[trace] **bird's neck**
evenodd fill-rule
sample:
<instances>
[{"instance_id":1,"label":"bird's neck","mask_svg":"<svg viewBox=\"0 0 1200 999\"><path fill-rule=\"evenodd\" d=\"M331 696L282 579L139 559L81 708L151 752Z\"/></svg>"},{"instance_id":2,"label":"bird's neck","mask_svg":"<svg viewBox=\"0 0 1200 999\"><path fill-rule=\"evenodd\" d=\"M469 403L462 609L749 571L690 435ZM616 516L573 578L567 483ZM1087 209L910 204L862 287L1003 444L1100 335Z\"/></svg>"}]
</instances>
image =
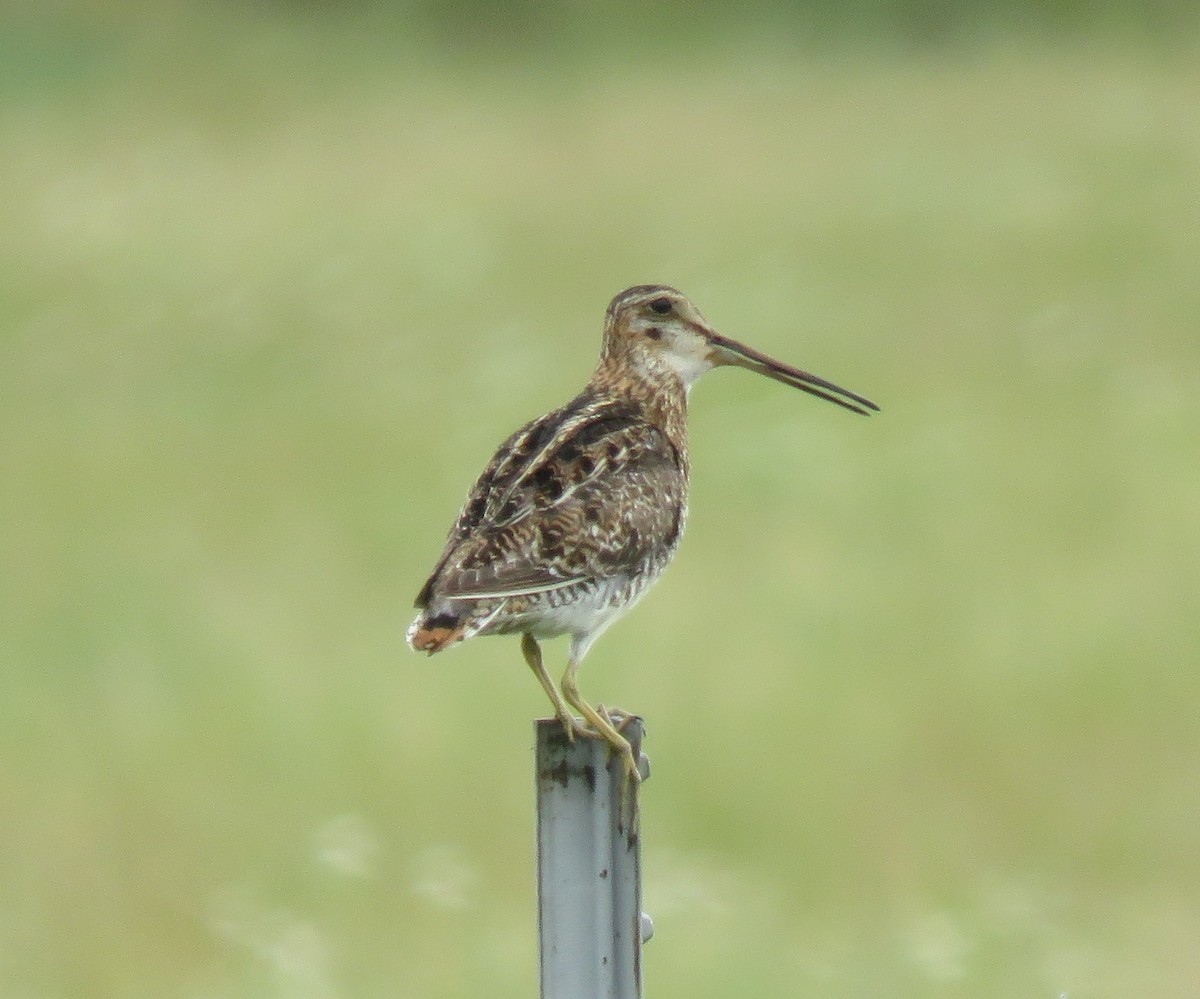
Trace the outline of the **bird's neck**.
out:
<instances>
[{"instance_id":1,"label":"bird's neck","mask_svg":"<svg viewBox=\"0 0 1200 999\"><path fill-rule=\"evenodd\" d=\"M589 389L597 395L616 399L641 411L646 422L662 430L678 453L686 469L688 462L687 431L687 398L690 385L676 372L666 367L647 372L627 364L611 364L602 359L589 385Z\"/></svg>"}]
</instances>

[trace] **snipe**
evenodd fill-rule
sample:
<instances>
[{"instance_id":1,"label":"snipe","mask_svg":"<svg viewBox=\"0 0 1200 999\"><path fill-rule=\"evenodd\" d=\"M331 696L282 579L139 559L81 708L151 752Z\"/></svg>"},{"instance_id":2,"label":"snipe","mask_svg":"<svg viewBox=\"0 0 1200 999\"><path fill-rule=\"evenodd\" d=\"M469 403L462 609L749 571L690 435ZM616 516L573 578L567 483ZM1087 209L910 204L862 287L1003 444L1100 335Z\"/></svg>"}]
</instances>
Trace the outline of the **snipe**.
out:
<instances>
[{"instance_id":1,"label":"snipe","mask_svg":"<svg viewBox=\"0 0 1200 999\"><path fill-rule=\"evenodd\" d=\"M689 466L686 427L687 394L695 380L714 367L732 365L750 369L863 415L879 409L872 401L716 333L686 296L665 285L640 285L621 291L607 308L600 362L584 390L567 404L527 424L503 443L472 489L436 565L416 599L420 613L406 635L412 648L432 654L477 635L519 633L525 658L545 690L568 736L601 737L622 757L628 779L637 779L636 760L613 717L583 700L575 679L581 661L600 634L648 590L674 556L686 521ZM570 635L568 666L558 689L543 665L538 639Z\"/></svg>"}]
</instances>

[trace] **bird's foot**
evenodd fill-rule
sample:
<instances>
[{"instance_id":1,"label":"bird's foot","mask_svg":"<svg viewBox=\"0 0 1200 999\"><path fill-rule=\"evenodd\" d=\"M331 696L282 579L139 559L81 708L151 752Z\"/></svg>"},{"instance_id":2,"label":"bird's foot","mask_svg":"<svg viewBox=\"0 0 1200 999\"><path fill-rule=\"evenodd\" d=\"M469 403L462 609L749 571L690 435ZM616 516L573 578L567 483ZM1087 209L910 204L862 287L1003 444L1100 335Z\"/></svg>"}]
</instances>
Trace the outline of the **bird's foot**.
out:
<instances>
[{"instance_id":1,"label":"bird's foot","mask_svg":"<svg viewBox=\"0 0 1200 999\"><path fill-rule=\"evenodd\" d=\"M638 759L630 745L627 741L624 748L620 752L624 781L639 786L642 780L642 775Z\"/></svg>"},{"instance_id":2,"label":"bird's foot","mask_svg":"<svg viewBox=\"0 0 1200 999\"><path fill-rule=\"evenodd\" d=\"M609 708L601 704L597 704L597 710L609 723L617 733L623 733L630 721L640 716L619 708Z\"/></svg>"},{"instance_id":3,"label":"bird's foot","mask_svg":"<svg viewBox=\"0 0 1200 999\"><path fill-rule=\"evenodd\" d=\"M623 739L624 747L618 751L614 744L614 751L620 752L622 771L619 810L619 828L624 831L631 844L639 832L639 793L642 777L637 758L630 743Z\"/></svg>"},{"instance_id":4,"label":"bird's foot","mask_svg":"<svg viewBox=\"0 0 1200 999\"><path fill-rule=\"evenodd\" d=\"M589 727L583 720L569 713L558 714L558 719L569 743L573 743L576 737L585 738L595 738L603 736Z\"/></svg>"}]
</instances>

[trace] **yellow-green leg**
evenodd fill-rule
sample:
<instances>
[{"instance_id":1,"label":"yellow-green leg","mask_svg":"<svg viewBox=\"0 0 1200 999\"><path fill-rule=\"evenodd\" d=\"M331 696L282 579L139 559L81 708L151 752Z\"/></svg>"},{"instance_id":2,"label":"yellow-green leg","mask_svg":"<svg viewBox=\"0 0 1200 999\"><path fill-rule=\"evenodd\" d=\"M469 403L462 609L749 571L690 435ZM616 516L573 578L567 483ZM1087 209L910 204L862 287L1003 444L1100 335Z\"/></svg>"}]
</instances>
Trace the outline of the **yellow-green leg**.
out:
<instances>
[{"instance_id":1,"label":"yellow-green leg","mask_svg":"<svg viewBox=\"0 0 1200 999\"><path fill-rule=\"evenodd\" d=\"M589 736L593 734L574 716L559 690L554 684L544 667L540 647L532 634L523 633L521 647L526 661L544 689L554 706L555 712L566 733L568 740L573 741L576 735Z\"/></svg>"},{"instance_id":2,"label":"yellow-green leg","mask_svg":"<svg viewBox=\"0 0 1200 999\"><path fill-rule=\"evenodd\" d=\"M626 782L640 783L640 774L631 745L620 733L605 714L600 713L583 699L579 692L576 679L579 661L572 657L563 678L561 685L562 694L568 704L581 712L592 729L587 734L604 739L609 745L612 751L622 758Z\"/></svg>"}]
</instances>

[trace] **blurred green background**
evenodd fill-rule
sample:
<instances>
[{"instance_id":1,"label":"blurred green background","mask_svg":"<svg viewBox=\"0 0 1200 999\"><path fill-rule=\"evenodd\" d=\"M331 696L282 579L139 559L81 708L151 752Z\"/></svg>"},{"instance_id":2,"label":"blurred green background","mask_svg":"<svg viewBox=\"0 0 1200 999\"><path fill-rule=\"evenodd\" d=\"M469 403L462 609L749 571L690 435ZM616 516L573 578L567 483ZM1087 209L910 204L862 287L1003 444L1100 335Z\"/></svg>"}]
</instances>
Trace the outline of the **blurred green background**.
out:
<instances>
[{"instance_id":1,"label":"blurred green background","mask_svg":"<svg viewBox=\"0 0 1200 999\"><path fill-rule=\"evenodd\" d=\"M597 645L581 674L586 695L645 714L655 775L645 790L645 902L658 927L646 954L647 993L659 997L1190 997L1200 994L1200 273L1200 63L1192 15L1168 5L854 3L849 5L517 5L123 4L7 5L0 27L0 989L4 997L526 997L536 993L531 720L548 710L512 639L480 641L429 660L403 646L413 598L472 479L508 431L574 394L591 371L608 297L632 282L669 281L689 294L719 330L877 399L884 413L868 422L741 371L716 373L692 393L694 483L690 535L662 585Z\"/></svg>"}]
</instances>

